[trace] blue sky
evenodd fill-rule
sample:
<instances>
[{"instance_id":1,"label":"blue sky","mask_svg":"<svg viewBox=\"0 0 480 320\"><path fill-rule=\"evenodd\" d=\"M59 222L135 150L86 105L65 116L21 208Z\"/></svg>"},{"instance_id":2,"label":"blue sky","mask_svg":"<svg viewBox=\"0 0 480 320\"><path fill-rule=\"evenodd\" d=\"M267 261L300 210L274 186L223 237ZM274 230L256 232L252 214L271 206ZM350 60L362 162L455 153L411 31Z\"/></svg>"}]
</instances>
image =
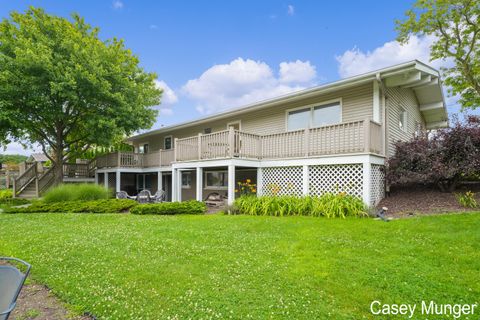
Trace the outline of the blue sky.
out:
<instances>
[{"instance_id":1,"label":"blue sky","mask_svg":"<svg viewBox=\"0 0 480 320\"><path fill-rule=\"evenodd\" d=\"M401 47L395 40L394 21L403 17L404 12L412 6L413 1L201 1L135 1L131 0L97 1L22 1L0 0L0 18L7 18L11 10L23 11L30 5L41 7L51 14L69 17L72 12L79 13L89 24L100 27L102 39L116 37L124 39L127 47L140 57L141 64L148 71L157 72L159 80L158 84L165 92L159 118L155 126L168 125L282 94L417 58L428 63L430 38L413 38L408 45ZM17 144L8 147L7 152L11 153L21 151ZM437 68L443 62L433 62Z\"/></svg>"}]
</instances>

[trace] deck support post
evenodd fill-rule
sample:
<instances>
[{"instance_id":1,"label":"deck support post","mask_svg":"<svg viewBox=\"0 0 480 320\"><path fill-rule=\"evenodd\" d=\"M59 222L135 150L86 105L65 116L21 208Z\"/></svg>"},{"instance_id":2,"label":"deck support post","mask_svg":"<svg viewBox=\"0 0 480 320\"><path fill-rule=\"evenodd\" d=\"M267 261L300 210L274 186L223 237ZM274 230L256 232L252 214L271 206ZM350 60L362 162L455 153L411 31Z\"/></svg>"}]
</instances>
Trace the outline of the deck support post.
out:
<instances>
[{"instance_id":1,"label":"deck support post","mask_svg":"<svg viewBox=\"0 0 480 320\"><path fill-rule=\"evenodd\" d=\"M99 183L99 174L97 173L94 174L95 180L95 184L98 185Z\"/></svg>"},{"instance_id":2,"label":"deck support post","mask_svg":"<svg viewBox=\"0 0 480 320\"><path fill-rule=\"evenodd\" d=\"M308 178L309 172L309 166L307 165L303 165L303 170L302 174L303 180L303 187L302 192L305 196L309 194L309 176Z\"/></svg>"},{"instance_id":3,"label":"deck support post","mask_svg":"<svg viewBox=\"0 0 480 320\"><path fill-rule=\"evenodd\" d=\"M178 173L178 169L172 169L172 202L180 201L179 194L180 196L179 188Z\"/></svg>"},{"instance_id":4,"label":"deck support post","mask_svg":"<svg viewBox=\"0 0 480 320\"><path fill-rule=\"evenodd\" d=\"M228 205L232 205L235 199L235 165L228 165Z\"/></svg>"},{"instance_id":5,"label":"deck support post","mask_svg":"<svg viewBox=\"0 0 480 320\"><path fill-rule=\"evenodd\" d=\"M256 187L257 192L257 196L262 196L263 190L263 177L262 168L258 167L260 168L257 168L257 184L256 182L257 188Z\"/></svg>"},{"instance_id":6,"label":"deck support post","mask_svg":"<svg viewBox=\"0 0 480 320\"><path fill-rule=\"evenodd\" d=\"M363 163L363 200L366 205L369 206L371 205L371 196L370 192L371 188L371 162L367 161Z\"/></svg>"},{"instance_id":7,"label":"deck support post","mask_svg":"<svg viewBox=\"0 0 480 320\"><path fill-rule=\"evenodd\" d=\"M116 192L120 192L121 186L121 172L117 170L116 173Z\"/></svg>"},{"instance_id":8,"label":"deck support post","mask_svg":"<svg viewBox=\"0 0 480 320\"><path fill-rule=\"evenodd\" d=\"M196 170L196 200L198 201L202 201L203 199L203 179L202 181L203 175L203 168L199 167L197 167Z\"/></svg>"}]
</instances>

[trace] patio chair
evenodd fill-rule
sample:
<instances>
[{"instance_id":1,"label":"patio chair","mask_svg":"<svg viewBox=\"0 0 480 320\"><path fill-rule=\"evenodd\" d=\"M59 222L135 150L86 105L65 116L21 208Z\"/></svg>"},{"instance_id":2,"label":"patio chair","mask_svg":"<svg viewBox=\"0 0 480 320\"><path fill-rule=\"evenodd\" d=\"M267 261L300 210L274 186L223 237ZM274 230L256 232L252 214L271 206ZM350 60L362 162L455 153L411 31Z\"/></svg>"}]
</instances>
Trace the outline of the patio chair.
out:
<instances>
[{"instance_id":1,"label":"patio chair","mask_svg":"<svg viewBox=\"0 0 480 320\"><path fill-rule=\"evenodd\" d=\"M205 204L208 206L215 207L219 207L225 205L225 200L226 202L227 197L216 192L211 192L213 193L208 194L206 198L205 199Z\"/></svg>"},{"instance_id":2,"label":"patio chair","mask_svg":"<svg viewBox=\"0 0 480 320\"><path fill-rule=\"evenodd\" d=\"M116 193L116 198L119 199L130 199L134 200L137 198L134 196L129 196L127 192L125 191L120 191Z\"/></svg>"},{"instance_id":3,"label":"patio chair","mask_svg":"<svg viewBox=\"0 0 480 320\"><path fill-rule=\"evenodd\" d=\"M151 198L151 202L158 203L160 202L164 202L166 198L166 195L165 191L161 190L157 190L157 191Z\"/></svg>"},{"instance_id":4,"label":"patio chair","mask_svg":"<svg viewBox=\"0 0 480 320\"><path fill-rule=\"evenodd\" d=\"M31 265L19 259L15 258L0 257L0 262L11 262L25 266L26 270L23 274L18 268L10 264L0 264L0 320L5 320L9 318L9 316L15 307L18 296L30 271Z\"/></svg>"},{"instance_id":5,"label":"patio chair","mask_svg":"<svg viewBox=\"0 0 480 320\"><path fill-rule=\"evenodd\" d=\"M143 190L139 192L136 198L137 202L141 204L148 203L151 201L152 196L149 190Z\"/></svg>"}]
</instances>

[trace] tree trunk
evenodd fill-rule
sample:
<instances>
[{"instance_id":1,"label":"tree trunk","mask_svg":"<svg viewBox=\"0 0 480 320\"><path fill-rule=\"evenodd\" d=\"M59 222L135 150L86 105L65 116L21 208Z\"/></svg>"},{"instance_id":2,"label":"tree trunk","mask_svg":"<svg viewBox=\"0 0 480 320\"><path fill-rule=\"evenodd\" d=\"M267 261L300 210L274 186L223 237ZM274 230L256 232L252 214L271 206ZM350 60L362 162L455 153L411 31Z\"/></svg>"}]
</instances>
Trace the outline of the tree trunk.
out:
<instances>
[{"instance_id":1,"label":"tree trunk","mask_svg":"<svg viewBox=\"0 0 480 320\"><path fill-rule=\"evenodd\" d=\"M52 164L54 167L55 185L61 184L63 181L63 149L60 147L56 147L54 157L55 163Z\"/></svg>"}]
</instances>

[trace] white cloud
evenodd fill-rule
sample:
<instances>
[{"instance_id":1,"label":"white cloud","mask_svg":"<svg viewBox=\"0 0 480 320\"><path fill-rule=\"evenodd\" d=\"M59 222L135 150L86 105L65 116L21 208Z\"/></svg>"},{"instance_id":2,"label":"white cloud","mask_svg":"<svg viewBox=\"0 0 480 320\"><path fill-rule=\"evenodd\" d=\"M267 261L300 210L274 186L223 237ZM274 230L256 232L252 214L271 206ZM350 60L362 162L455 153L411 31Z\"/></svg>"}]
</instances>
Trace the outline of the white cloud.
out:
<instances>
[{"instance_id":1,"label":"white cloud","mask_svg":"<svg viewBox=\"0 0 480 320\"><path fill-rule=\"evenodd\" d=\"M303 62L298 60L294 62L282 62L280 65L280 70L278 78L273 72L271 67L264 62L248 59L238 58L227 64L215 65L208 69L198 78L190 80L183 86L182 91L197 104L196 108L201 114L206 114L215 112L286 94L295 91L300 90L312 85L316 75L315 67L308 62Z\"/></svg>"},{"instance_id":2,"label":"white cloud","mask_svg":"<svg viewBox=\"0 0 480 320\"><path fill-rule=\"evenodd\" d=\"M346 51L341 55L336 57L339 64L339 73L341 77L347 77L360 74L416 59L429 64L436 68L447 65L449 63L441 60L430 61L430 47L435 39L431 36L422 37L412 36L407 44L402 45L396 41L387 42L381 46L376 48L372 51L363 52L356 47Z\"/></svg>"},{"instance_id":3,"label":"white cloud","mask_svg":"<svg viewBox=\"0 0 480 320\"><path fill-rule=\"evenodd\" d=\"M287 14L291 16L293 16L295 13L295 7L292 5L288 5L287 8Z\"/></svg>"},{"instance_id":4,"label":"white cloud","mask_svg":"<svg viewBox=\"0 0 480 320\"><path fill-rule=\"evenodd\" d=\"M303 62L299 60L292 62L284 62L280 63L280 72L279 70L280 81L284 83L292 83L296 82L301 83L307 83L312 81L316 76L316 68L308 61Z\"/></svg>"},{"instance_id":5,"label":"white cloud","mask_svg":"<svg viewBox=\"0 0 480 320\"><path fill-rule=\"evenodd\" d=\"M173 111L172 106L178 102L178 97L173 89L171 89L165 81L161 80L155 80L155 84L157 88L162 89L163 91L161 99L161 104L155 108L159 109L159 114L165 116L169 116L173 115Z\"/></svg>"},{"instance_id":6,"label":"white cloud","mask_svg":"<svg viewBox=\"0 0 480 320\"><path fill-rule=\"evenodd\" d=\"M162 104L170 104L168 105L174 104L178 102L178 97L174 91L169 87L165 81L159 80L155 80L155 83L156 87L163 90L162 98L161 99Z\"/></svg>"},{"instance_id":7,"label":"white cloud","mask_svg":"<svg viewBox=\"0 0 480 320\"><path fill-rule=\"evenodd\" d=\"M114 9L122 9L124 5L122 1L118 0L112 2L114 3L112 4Z\"/></svg>"},{"instance_id":8,"label":"white cloud","mask_svg":"<svg viewBox=\"0 0 480 320\"><path fill-rule=\"evenodd\" d=\"M158 28L158 26L154 24L152 24L148 27L153 30L157 30Z\"/></svg>"}]
</instances>

